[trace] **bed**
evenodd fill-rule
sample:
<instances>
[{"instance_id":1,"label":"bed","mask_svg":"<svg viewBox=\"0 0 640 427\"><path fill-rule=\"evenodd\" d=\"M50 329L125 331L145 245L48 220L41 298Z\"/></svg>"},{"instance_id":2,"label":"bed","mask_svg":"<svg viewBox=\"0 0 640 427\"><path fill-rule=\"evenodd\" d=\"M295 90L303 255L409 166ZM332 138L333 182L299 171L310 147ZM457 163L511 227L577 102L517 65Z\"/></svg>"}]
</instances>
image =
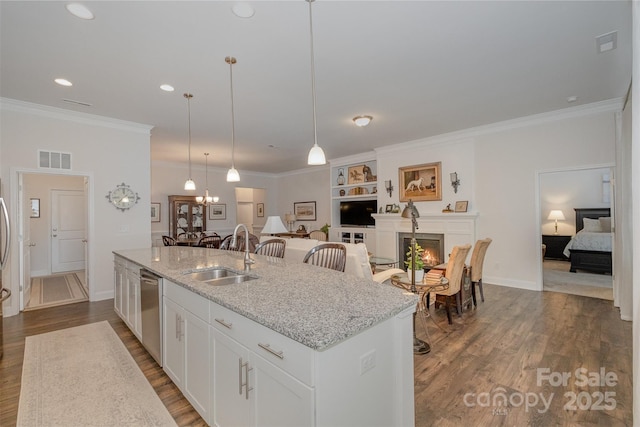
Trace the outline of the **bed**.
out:
<instances>
[{"instance_id":1,"label":"bed","mask_svg":"<svg viewBox=\"0 0 640 427\"><path fill-rule=\"evenodd\" d=\"M612 234L610 230L610 208L575 208L576 234L565 248L564 254L570 258L571 265L570 271L575 273L578 270L582 270L599 273L612 274L612 258L611 254ZM609 225L607 232L607 224Z\"/></svg>"}]
</instances>

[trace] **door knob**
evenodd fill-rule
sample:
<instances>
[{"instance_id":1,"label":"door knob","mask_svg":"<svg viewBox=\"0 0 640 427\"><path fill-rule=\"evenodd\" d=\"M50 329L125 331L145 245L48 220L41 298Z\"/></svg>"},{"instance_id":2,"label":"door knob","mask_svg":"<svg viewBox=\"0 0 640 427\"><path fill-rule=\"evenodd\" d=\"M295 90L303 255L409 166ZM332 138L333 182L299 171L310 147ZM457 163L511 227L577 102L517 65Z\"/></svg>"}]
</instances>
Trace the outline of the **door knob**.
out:
<instances>
[{"instance_id":1,"label":"door knob","mask_svg":"<svg viewBox=\"0 0 640 427\"><path fill-rule=\"evenodd\" d=\"M29 243L29 245L27 246L31 247L35 247L36 245L36 243Z\"/></svg>"}]
</instances>

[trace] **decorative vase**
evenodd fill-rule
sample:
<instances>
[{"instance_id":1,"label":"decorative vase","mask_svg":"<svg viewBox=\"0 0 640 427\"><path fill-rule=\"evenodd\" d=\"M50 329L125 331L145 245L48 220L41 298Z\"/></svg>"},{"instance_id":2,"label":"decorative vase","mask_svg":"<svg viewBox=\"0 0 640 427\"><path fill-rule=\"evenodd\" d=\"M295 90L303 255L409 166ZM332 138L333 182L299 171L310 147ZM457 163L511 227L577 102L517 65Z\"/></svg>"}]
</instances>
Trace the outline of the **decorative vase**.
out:
<instances>
[{"instance_id":1,"label":"decorative vase","mask_svg":"<svg viewBox=\"0 0 640 427\"><path fill-rule=\"evenodd\" d=\"M340 189L339 194L340 196L344 196L346 194L344 189Z\"/></svg>"},{"instance_id":2,"label":"decorative vase","mask_svg":"<svg viewBox=\"0 0 640 427\"><path fill-rule=\"evenodd\" d=\"M415 283L418 284L422 283L424 276L424 270L422 269L417 269L419 270L414 270L415 272ZM407 273L409 279L411 279L411 270L408 270Z\"/></svg>"},{"instance_id":3,"label":"decorative vase","mask_svg":"<svg viewBox=\"0 0 640 427\"><path fill-rule=\"evenodd\" d=\"M344 185L345 181L345 178L343 173L343 169L341 168L340 167L339 172L337 179L337 184L340 185Z\"/></svg>"}]
</instances>

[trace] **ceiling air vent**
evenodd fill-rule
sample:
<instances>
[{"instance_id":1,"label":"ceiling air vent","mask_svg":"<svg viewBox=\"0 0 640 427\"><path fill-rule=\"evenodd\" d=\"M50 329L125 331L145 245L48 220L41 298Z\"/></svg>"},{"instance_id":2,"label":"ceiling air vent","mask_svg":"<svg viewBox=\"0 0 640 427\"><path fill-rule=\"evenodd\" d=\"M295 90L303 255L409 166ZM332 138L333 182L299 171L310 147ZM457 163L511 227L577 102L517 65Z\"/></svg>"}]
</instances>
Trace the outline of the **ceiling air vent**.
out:
<instances>
[{"instance_id":1,"label":"ceiling air vent","mask_svg":"<svg viewBox=\"0 0 640 427\"><path fill-rule=\"evenodd\" d=\"M38 151L39 161L39 168L60 169L67 170L71 170L71 153L67 153L48 151L40 150Z\"/></svg>"}]
</instances>

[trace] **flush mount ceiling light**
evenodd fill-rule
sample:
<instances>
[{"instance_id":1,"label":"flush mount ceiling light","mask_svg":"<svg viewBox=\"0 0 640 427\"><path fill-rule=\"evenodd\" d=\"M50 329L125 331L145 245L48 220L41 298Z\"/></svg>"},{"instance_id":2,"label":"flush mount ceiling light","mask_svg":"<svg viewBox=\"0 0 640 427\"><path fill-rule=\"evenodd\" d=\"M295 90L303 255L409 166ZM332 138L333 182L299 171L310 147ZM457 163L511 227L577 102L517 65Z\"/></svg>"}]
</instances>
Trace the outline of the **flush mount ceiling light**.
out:
<instances>
[{"instance_id":1,"label":"flush mount ceiling light","mask_svg":"<svg viewBox=\"0 0 640 427\"><path fill-rule=\"evenodd\" d=\"M79 3L69 3L65 6L68 12L77 17L86 20L90 20L94 19L93 13L85 6Z\"/></svg>"},{"instance_id":2,"label":"flush mount ceiling light","mask_svg":"<svg viewBox=\"0 0 640 427\"><path fill-rule=\"evenodd\" d=\"M72 83L66 79L62 78L57 78L53 80L55 81L54 82L58 84L58 85L65 86L69 87L72 86Z\"/></svg>"},{"instance_id":3,"label":"flush mount ceiling light","mask_svg":"<svg viewBox=\"0 0 640 427\"><path fill-rule=\"evenodd\" d=\"M190 109L190 101L193 97L193 95L189 93L184 93L183 96L187 99L188 111L188 161L189 171L188 180L185 182L184 189L188 191L192 191L196 189L195 182L191 178L192 174L191 173L191 132Z\"/></svg>"},{"instance_id":4,"label":"flush mount ceiling light","mask_svg":"<svg viewBox=\"0 0 640 427\"><path fill-rule=\"evenodd\" d=\"M314 0L306 0L309 4L309 18L310 40L311 66L312 103L313 111L313 120L314 144L308 155L308 165L322 165L326 164L326 159L324 151L317 143L317 129L316 106L315 72L314 58L313 39L312 10L312 4Z\"/></svg>"},{"instance_id":5,"label":"flush mount ceiling light","mask_svg":"<svg viewBox=\"0 0 640 427\"><path fill-rule=\"evenodd\" d=\"M233 81L232 66L237 62L236 58L232 57L225 57L225 63L229 64L230 70L230 86L231 108L231 117L232 131L231 135L232 143L232 150L231 154L232 162L231 168L228 170L227 177L227 182L236 182L240 181L239 173L235 167L234 163L235 141L235 124L234 109L233 86Z\"/></svg>"},{"instance_id":6,"label":"flush mount ceiling light","mask_svg":"<svg viewBox=\"0 0 640 427\"><path fill-rule=\"evenodd\" d=\"M366 126L370 123L373 118L372 116L366 115L360 115L362 116L357 116L352 119L355 124L360 127L362 127Z\"/></svg>"},{"instance_id":7,"label":"flush mount ceiling light","mask_svg":"<svg viewBox=\"0 0 640 427\"><path fill-rule=\"evenodd\" d=\"M236 2L232 7L232 12L237 16L241 18L251 18L255 14L255 10L252 6L245 2Z\"/></svg>"},{"instance_id":8,"label":"flush mount ceiling light","mask_svg":"<svg viewBox=\"0 0 640 427\"><path fill-rule=\"evenodd\" d=\"M169 92L173 92L174 91L174 87L168 84L162 84L160 87L161 90Z\"/></svg>"}]
</instances>

